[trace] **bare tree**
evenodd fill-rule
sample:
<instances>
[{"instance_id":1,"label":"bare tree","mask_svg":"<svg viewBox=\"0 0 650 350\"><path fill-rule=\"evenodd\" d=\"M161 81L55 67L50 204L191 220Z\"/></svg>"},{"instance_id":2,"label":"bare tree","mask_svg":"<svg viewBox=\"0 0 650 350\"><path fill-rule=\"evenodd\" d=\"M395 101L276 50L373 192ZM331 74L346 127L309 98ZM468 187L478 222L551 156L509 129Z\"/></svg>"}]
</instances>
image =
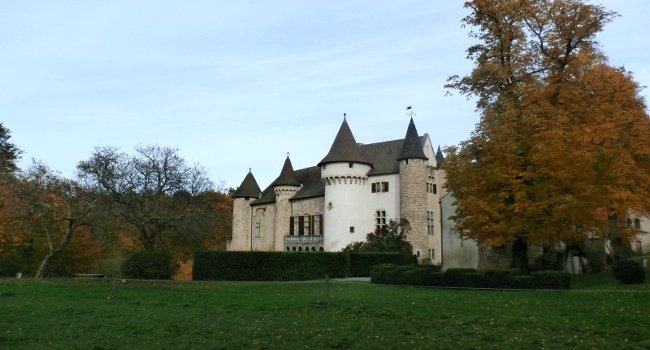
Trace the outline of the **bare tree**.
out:
<instances>
[{"instance_id":1,"label":"bare tree","mask_svg":"<svg viewBox=\"0 0 650 350\"><path fill-rule=\"evenodd\" d=\"M109 202L111 212L120 217L137 230L139 240L146 251L166 250L163 235L176 229L179 223L198 209L198 196L211 189L212 185L204 169L198 165L189 166L178 153L178 149L156 146L137 146L135 155L128 155L110 147L97 147L89 160L78 163L79 176L83 182L103 195Z\"/></svg>"},{"instance_id":2,"label":"bare tree","mask_svg":"<svg viewBox=\"0 0 650 350\"><path fill-rule=\"evenodd\" d=\"M35 274L35 278L42 278L46 275L51 261L63 251L73 239L75 234L85 227L90 227L89 216L94 207L95 199L77 182L63 178L41 163L34 163L28 170L20 175L19 182L15 188L21 198L22 208L32 220L35 233L44 235L47 242L48 251L43 258Z\"/></svg>"}]
</instances>

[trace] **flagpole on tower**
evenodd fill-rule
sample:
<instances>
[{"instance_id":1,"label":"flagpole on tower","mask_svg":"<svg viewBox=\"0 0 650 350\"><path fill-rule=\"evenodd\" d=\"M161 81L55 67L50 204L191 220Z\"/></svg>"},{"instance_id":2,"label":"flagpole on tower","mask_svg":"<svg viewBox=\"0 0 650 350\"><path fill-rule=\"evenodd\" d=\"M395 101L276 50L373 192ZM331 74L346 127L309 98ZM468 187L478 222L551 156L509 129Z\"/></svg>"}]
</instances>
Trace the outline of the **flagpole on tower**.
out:
<instances>
[{"instance_id":1,"label":"flagpole on tower","mask_svg":"<svg viewBox=\"0 0 650 350\"><path fill-rule=\"evenodd\" d=\"M406 107L407 112L407 116L408 116L412 119L416 114L414 113L412 105Z\"/></svg>"}]
</instances>

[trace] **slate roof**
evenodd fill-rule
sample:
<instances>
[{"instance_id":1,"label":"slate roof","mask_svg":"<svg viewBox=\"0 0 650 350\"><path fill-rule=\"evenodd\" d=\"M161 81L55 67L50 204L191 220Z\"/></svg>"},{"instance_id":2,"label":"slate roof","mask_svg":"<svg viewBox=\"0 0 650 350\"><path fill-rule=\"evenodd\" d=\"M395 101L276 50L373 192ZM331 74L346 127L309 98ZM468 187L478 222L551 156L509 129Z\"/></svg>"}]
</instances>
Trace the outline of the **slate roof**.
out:
<instances>
[{"instance_id":1,"label":"slate roof","mask_svg":"<svg viewBox=\"0 0 650 350\"><path fill-rule=\"evenodd\" d=\"M435 157L437 167L440 167L444 161L444 156L441 150L440 146L438 146Z\"/></svg>"},{"instance_id":2,"label":"slate roof","mask_svg":"<svg viewBox=\"0 0 650 350\"><path fill-rule=\"evenodd\" d=\"M404 141L403 145L397 160L410 159L421 159L428 160L423 150L422 143L415 126L412 118L411 118Z\"/></svg>"},{"instance_id":3,"label":"slate roof","mask_svg":"<svg viewBox=\"0 0 650 350\"><path fill-rule=\"evenodd\" d=\"M293 173L298 182L303 186L291 199L292 200L309 199L307 198L323 197L325 193L325 188L323 182L321 181L320 168L321 167L316 166L297 170L293 172ZM273 190L273 185L269 185L262 193L261 197L250 204L253 205L258 205L271 203L275 203L275 194Z\"/></svg>"},{"instance_id":4,"label":"slate roof","mask_svg":"<svg viewBox=\"0 0 650 350\"><path fill-rule=\"evenodd\" d=\"M233 194L232 197L233 198L249 197L256 198L262 193L250 169L248 173L241 184Z\"/></svg>"},{"instance_id":5,"label":"slate roof","mask_svg":"<svg viewBox=\"0 0 650 350\"><path fill-rule=\"evenodd\" d=\"M272 187L279 186L300 186L300 182L296 178L291 162L288 156L286 157L283 167L279 176L271 185Z\"/></svg>"},{"instance_id":6,"label":"slate roof","mask_svg":"<svg viewBox=\"0 0 650 350\"><path fill-rule=\"evenodd\" d=\"M318 166L329 163L338 162L351 162L372 165L364 156L355 140L353 135L345 118L337 134L329 152L318 164Z\"/></svg>"},{"instance_id":7,"label":"slate roof","mask_svg":"<svg viewBox=\"0 0 650 350\"><path fill-rule=\"evenodd\" d=\"M323 197L325 193L325 187L321 179L321 165L333 162L355 162L367 164L373 166L367 175L372 176L399 173L399 160L409 158L429 159L425 156L423 149L427 136L418 136L412 118L405 139L401 139L369 144L357 144L345 119L344 120L329 153L317 166L301 169L294 171L288 156L285 162L279 177L261 193L258 199L254 200L250 205L261 205L275 202L274 186L288 185L301 187L290 201L312 198Z\"/></svg>"}]
</instances>

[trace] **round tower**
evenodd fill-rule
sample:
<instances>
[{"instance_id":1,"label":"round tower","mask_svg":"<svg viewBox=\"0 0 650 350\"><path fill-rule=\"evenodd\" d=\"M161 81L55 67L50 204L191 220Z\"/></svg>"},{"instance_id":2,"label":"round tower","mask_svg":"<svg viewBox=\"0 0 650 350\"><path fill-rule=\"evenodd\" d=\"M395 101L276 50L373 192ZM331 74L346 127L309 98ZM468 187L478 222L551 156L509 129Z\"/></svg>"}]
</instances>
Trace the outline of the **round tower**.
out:
<instances>
[{"instance_id":1,"label":"round tower","mask_svg":"<svg viewBox=\"0 0 650 350\"><path fill-rule=\"evenodd\" d=\"M231 238L227 244L227 250L241 251L246 250L251 250L252 214L251 202L255 199L259 198L261 191L250 169L242 183L232 195L233 201L233 212L232 233Z\"/></svg>"},{"instance_id":2,"label":"round tower","mask_svg":"<svg viewBox=\"0 0 650 350\"><path fill-rule=\"evenodd\" d=\"M400 179L400 210L401 216L409 221L411 230L407 236L407 240L412 244L414 254L418 255L419 259L423 261L428 249L427 238L427 163L428 159L424 152L422 142L418 134L412 118L411 118L400 154L398 158Z\"/></svg>"},{"instance_id":3,"label":"round tower","mask_svg":"<svg viewBox=\"0 0 650 350\"><path fill-rule=\"evenodd\" d=\"M318 165L321 169L321 178L325 185L324 213L323 217L324 225L324 251L338 251L353 242L365 240L366 234L373 231L373 222L369 207L369 187L367 174L371 170L372 165L363 154L355 140L345 117L329 152Z\"/></svg>"},{"instance_id":4,"label":"round tower","mask_svg":"<svg viewBox=\"0 0 650 350\"><path fill-rule=\"evenodd\" d=\"M283 251L285 246L284 241L284 237L290 233L290 219L292 215L292 209L290 200L300 188L300 184L297 180L288 154L279 177L271 184L274 192L276 204L275 209L275 230L272 244L275 251Z\"/></svg>"}]
</instances>

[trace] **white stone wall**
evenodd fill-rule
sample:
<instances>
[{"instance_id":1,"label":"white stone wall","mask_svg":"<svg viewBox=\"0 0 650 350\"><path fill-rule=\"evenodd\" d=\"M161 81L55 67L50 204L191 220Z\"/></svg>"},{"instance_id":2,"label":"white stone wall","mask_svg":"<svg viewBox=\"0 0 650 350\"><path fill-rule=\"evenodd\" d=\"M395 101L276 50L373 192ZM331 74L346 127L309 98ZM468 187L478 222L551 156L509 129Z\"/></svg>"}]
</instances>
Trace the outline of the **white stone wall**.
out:
<instances>
[{"instance_id":1,"label":"white stone wall","mask_svg":"<svg viewBox=\"0 0 650 350\"><path fill-rule=\"evenodd\" d=\"M253 211L252 240L252 251L273 251L274 246L275 224L275 204L269 204L265 205L253 206ZM260 223L260 227L259 234L257 231L257 223Z\"/></svg>"},{"instance_id":2,"label":"white stone wall","mask_svg":"<svg viewBox=\"0 0 650 350\"><path fill-rule=\"evenodd\" d=\"M227 244L227 250L232 251L245 251L251 249L250 243L251 221L252 214L250 205L249 205L253 198L235 198L233 202L233 214L232 235L231 239Z\"/></svg>"},{"instance_id":3,"label":"white stone wall","mask_svg":"<svg viewBox=\"0 0 650 350\"><path fill-rule=\"evenodd\" d=\"M370 166L353 162L352 167L347 163L330 163L321 167L321 176L325 184L324 217L324 251L339 251L350 243L358 241L364 241L366 234L373 231L374 225L372 216L368 214L370 212L369 203L370 184L367 177ZM350 227L354 227L354 233L350 232Z\"/></svg>"},{"instance_id":4,"label":"white stone wall","mask_svg":"<svg viewBox=\"0 0 650 350\"><path fill-rule=\"evenodd\" d=\"M441 199L442 225L442 269L445 270L451 268L478 268L479 253L478 246L474 240L468 239L461 239L459 235L453 230L454 221L449 217L455 215L456 209L454 204L454 199L452 195L446 195Z\"/></svg>"},{"instance_id":5,"label":"white stone wall","mask_svg":"<svg viewBox=\"0 0 650 350\"><path fill-rule=\"evenodd\" d=\"M640 252L647 256L650 252L650 218L646 216L634 215L631 218L633 225L634 223L634 219L639 219L640 226L640 230L631 240L631 247L633 251L638 252L640 247Z\"/></svg>"},{"instance_id":6,"label":"white stone wall","mask_svg":"<svg viewBox=\"0 0 650 350\"><path fill-rule=\"evenodd\" d=\"M400 189L399 174L391 174L389 175L381 175L369 177L368 181L370 184L378 182L388 182L389 188L389 192L378 192L372 193L370 185L368 188L369 204L370 211L366 215L372 216L374 221L377 209L386 211L386 216L387 220L392 219L399 220L401 214L400 211Z\"/></svg>"},{"instance_id":7,"label":"white stone wall","mask_svg":"<svg viewBox=\"0 0 650 350\"><path fill-rule=\"evenodd\" d=\"M300 187L294 186L280 186L273 188L276 195L275 212L275 223L272 241L272 249L276 251L284 251L284 236L289 234L290 227L290 218L292 214L292 205L289 199L296 194Z\"/></svg>"}]
</instances>

